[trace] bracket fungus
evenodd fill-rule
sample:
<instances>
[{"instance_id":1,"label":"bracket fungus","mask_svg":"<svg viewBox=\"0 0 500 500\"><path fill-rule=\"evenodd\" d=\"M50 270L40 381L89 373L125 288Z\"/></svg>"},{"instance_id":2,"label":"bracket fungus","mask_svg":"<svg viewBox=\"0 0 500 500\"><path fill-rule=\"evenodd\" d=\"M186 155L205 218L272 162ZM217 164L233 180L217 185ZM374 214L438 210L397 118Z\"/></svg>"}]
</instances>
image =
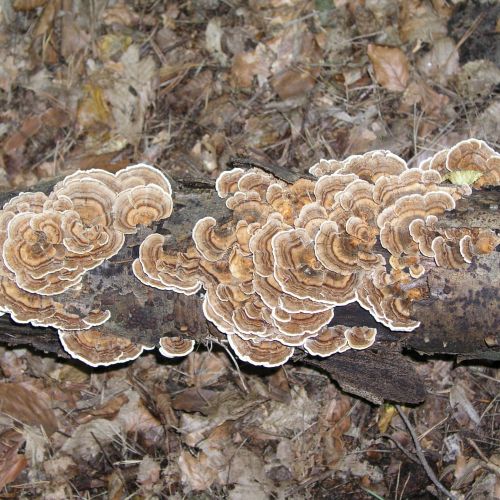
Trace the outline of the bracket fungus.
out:
<instances>
[{"instance_id":1,"label":"bracket fungus","mask_svg":"<svg viewBox=\"0 0 500 500\"><path fill-rule=\"evenodd\" d=\"M110 312L99 308L80 308L72 303L72 293L78 290L84 275L118 253L125 241L125 235L135 233L139 227L169 217L172 211L172 191L168 179L158 170L143 163L129 167L115 174L96 169L75 172L56 184L49 196L41 192L19 194L4 204L0 214L0 244L2 251L0 266L0 311L11 315L13 321L41 326L50 326L57 329L64 349L73 357L93 366L107 365L133 359L140 355L144 348L124 338L112 335L101 326L110 319Z\"/></svg>"},{"instance_id":2,"label":"bracket fungus","mask_svg":"<svg viewBox=\"0 0 500 500\"><path fill-rule=\"evenodd\" d=\"M336 309L357 301L376 321L394 331L410 332L420 325L412 315L412 303L426 297L425 275L433 266L464 270L476 256L492 252L500 242L499 236L493 231L475 228L447 227L442 218L475 189L500 184L500 155L482 141L472 139L437 153L417 168L409 168L404 160L387 151L374 151L340 160L322 160L309 169L313 177L287 183L257 168L246 170L236 168L220 174L216 182L217 195L226 201L227 215L218 220L209 216L193 221L191 238L181 249L171 243L169 234L150 234L142 242L131 270L143 285L190 296L200 292L203 314L226 338L238 358L258 366L272 367L284 364L299 348L312 355L325 357L351 349L366 349L376 341L377 329L362 325L348 326L336 323ZM169 180L158 170L140 163L113 174L96 169L72 174L54 186L52 193L22 193L6 203L0 213L0 313L9 313L15 321L57 327L62 344L71 355L94 366L122 362L139 356L143 350L153 348L119 337L106 325L111 313L94 303L84 308L68 307L68 297L79 288L86 274L117 254L128 235L136 233L138 226L168 218L174 208ZM194 340L183 332L181 337L161 337L160 353L167 357L183 356L194 350ZM448 172L476 171L472 186L450 184Z\"/></svg>"},{"instance_id":3,"label":"bracket fungus","mask_svg":"<svg viewBox=\"0 0 500 500\"><path fill-rule=\"evenodd\" d=\"M481 171L481 175L473 187L498 184L499 155L480 140L465 141L425 162L418 168L408 168L404 160L387 151L375 151L341 160L322 160L309 170L316 180L300 179L291 185L256 168L245 170L237 168L221 173L216 182L217 192L233 216L220 222L209 216L195 222L190 246L183 252L166 250L164 236L150 234L143 243L133 271L144 284L191 294L203 287L203 310L206 318L227 336L230 345L239 358L255 365L270 367L284 364L299 347L313 355L326 356L349 349L366 349L374 343L378 330L363 326L350 327L335 324L335 309L356 301L380 323L395 331L412 331L420 325L411 316L412 302L425 297L425 288L419 281L431 266L466 267L474 256L492 251L500 241L492 231L440 229L439 218L455 208L457 200L471 193L470 186L455 186L446 182L442 173L463 168Z\"/></svg>"}]
</instances>

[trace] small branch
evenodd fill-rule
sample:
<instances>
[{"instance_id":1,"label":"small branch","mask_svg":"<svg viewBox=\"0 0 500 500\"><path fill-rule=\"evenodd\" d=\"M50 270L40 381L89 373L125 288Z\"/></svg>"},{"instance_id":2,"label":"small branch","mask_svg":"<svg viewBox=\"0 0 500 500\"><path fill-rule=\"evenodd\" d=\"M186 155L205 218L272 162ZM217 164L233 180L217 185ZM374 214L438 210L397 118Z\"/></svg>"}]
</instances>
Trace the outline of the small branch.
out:
<instances>
[{"instance_id":1,"label":"small branch","mask_svg":"<svg viewBox=\"0 0 500 500\"><path fill-rule=\"evenodd\" d=\"M395 405L396 408L400 416L407 428L411 436L414 443L416 453L419 459L421 464L429 478L433 483L436 487L442 493L448 498L455 500L456 498L452 493L447 490L438 479L434 472L428 463L426 459L423 451L421 447L415 430L400 405Z\"/></svg>"},{"instance_id":2,"label":"small branch","mask_svg":"<svg viewBox=\"0 0 500 500\"><path fill-rule=\"evenodd\" d=\"M394 438L388 434L382 434L381 437L389 440L393 442L396 446L408 459L417 464L421 463L403 446Z\"/></svg>"}]
</instances>

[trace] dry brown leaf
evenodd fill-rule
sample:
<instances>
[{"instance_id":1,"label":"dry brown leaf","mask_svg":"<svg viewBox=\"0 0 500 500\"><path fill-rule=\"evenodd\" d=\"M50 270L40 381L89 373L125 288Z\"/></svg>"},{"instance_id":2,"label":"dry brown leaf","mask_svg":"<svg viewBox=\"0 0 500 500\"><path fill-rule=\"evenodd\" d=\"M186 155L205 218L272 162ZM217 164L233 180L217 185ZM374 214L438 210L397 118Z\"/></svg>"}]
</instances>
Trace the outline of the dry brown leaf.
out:
<instances>
[{"instance_id":1,"label":"dry brown leaf","mask_svg":"<svg viewBox=\"0 0 500 500\"><path fill-rule=\"evenodd\" d=\"M120 394L115 397L107 401L105 401L103 405L96 407L98 408L92 407L87 411L82 413L78 416L77 421L79 424L87 422L92 419L96 417L110 419L114 418L122 407L122 406L128 402L128 397L124 394Z\"/></svg>"},{"instance_id":2,"label":"dry brown leaf","mask_svg":"<svg viewBox=\"0 0 500 500\"><path fill-rule=\"evenodd\" d=\"M186 451L182 451L179 460L179 465L182 475L182 481L188 485L193 490L207 490L217 478L217 472L215 469L208 465L208 456L203 452L199 453L196 457Z\"/></svg>"},{"instance_id":3,"label":"dry brown leaf","mask_svg":"<svg viewBox=\"0 0 500 500\"><path fill-rule=\"evenodd\" d=\"M418 70L429 77L433 81L445 84L449 78L457 73L459 69L459 57L458 48L454 40L448 37L443 37L433 42L432 49L427 52L418 60L417 65Z\"/></svg>"},{"instance_id":4,"label":"dry brown leaf","mask_svg":"<svg viewBox=\"0 0 500 500\"><path fill-rule=\"evenodd\" d=\"M58 422L54 413L47 403L45 393L37 388L37 392L29 389L20 383L0 383L0 411L1 413L25 424L36 426L42 426L46 434L50 436L58 429Z\"/></svg>"},{"instance_id":5,"label":"dry brown leaf","mask_svg":"<svg viewBox=\"0 0 500 500\"><path fill-rule=\"evenodd\" d=\"M227 375L229 363L227 357L223 354L207 352L193 352L187 360L189 377L186 382L190 385L198 387L206 387L216 383L222 377Z\"/></svg>"},{"instance_id":6,"label":"dry brown leaf","mask_svg":"<svg viewBox=\"0 0 500 500\"><path fill-rule=\"evenodd\" d=\"M102 15L102 19L105 25L120 25L130 27L139 23L141 18L130 6L129 6L122 3L106 8Z\"/></svg>"},{"instance_id":7,"label":"dry brown leaf","mask_svg":"<svg viewBox=\"0 0 500 500\"><path fill-rule=\"evenodd\" d=\"M447 16L442 12L429 2L420 0L402 0L400 3L399 20L399 32L401 39L404 43L408 42L415 43L418 41L431 42L441 36L445 36L447 32Z\"/></svg>"},{"instance_id":8,"label":"dry brown leaf","mask_svg":"<svg viewBox=\"0 0 500 500\"><path fill-rule=\"evenodd\" d=\"M409 66L407 58L403 51L398 48L387 47L369 44L367 52L374 69L376 79L379 84L388 90L395 91L404 91L408 83L409 77Z\"/></svg>"},{"instance_id":9,"label":"dry brown leaf","mask_svg":"<svg viewBox=\"0 0 500 500\"><path fill-rule=\"evenodd\" d=\"M46 4L48 0L14 0L13 4L12 5L15 11L26 11L33 10Z\"/></svg>"},{"instance_id":10,"label":"dry brown leaf","mask_svg":"<svg viewBox=\"0 0 500 500\"><path fill-rule=\"evenodd\" d=\"M20 433L14 430L9 430L0 434L0 490L4 488L5 485L15 480L19 474L27 465L27 461L24 455L18 453L20 447L24 445L26 440L22 433Z\"/></svg>"},{"instance_id":11,"label":"dry brown leaf","mask_svg":"<svg viewBox=\"0 0 500 500\"><path fill-rule=\"evenodd\" d=\"M155 484L159 481L160 477L160 473L161 469L159 463L150 456L146 455L141 461L138 472L137 477L137 482L147 491L152 489Z\"/></svg>"},{"instance_id":12,"label":"dry brown leaf","mask_svg":"<svg viewBox=\"0 0 500 500\"><path fill-rule=\"evenodd\" d=\"M406 89L401 100L401 111L412 112L415 105L419 105L420 108L425 114L439 117L449 102L449 97L432 90L434 89L424 82L411 82Z\"/></svg>"},{"instance_id":13,"label":"dry brown leaf","mask_svg":"<svg viewBox=\"0 0 500 500\"><path fill-rule=\"evenodd\" d=\"M13 56L2 53L2 63L0 66L0 89L7 93L11 91L11 89L14 85L19 72L19 68Z\"/></svg>"},{"instance_id":14,"label":"dry brown leaf","mask_svg":"<svg viewBox=\"0 0 500 500\"><path fill-rule=\"evenodd\" d=\"M164 426L173 427L175 428L178 427L178 418L172 406L171 398L169 393L159 388L155 387L155 389L152 396L155 402L155 406L158 413L161 421Z\"/></svg>"},{"instance_id":15,"label":"dry brown leaf","mask_svg":"<svg viewBox=\"0 0 500 500\"><path fill-rule=\"evenodd\" d=\"M100 453L102 453L102 449L115 439L119 442L121 430L119 424L101 418L97 418L89 422L78 426L73 432L72 436L66 440L62 447L62 451L70 455L76 460L90 460L94 458Z\"/></svg>"},{"instance_id":16,"label":"dry brown leaf","mask_svg":"<svg viewBox=\"0 0 500 500\"><path fill-rule=\"evenodd\" d=\"M259 86L263 85L269 76L270 72L271 57L265 45L259 44L254 50L234 55L231 71L231 82L233 87L240 88L247 88L252 86L253 78L256 77Z\"/></svg>"},{"instance_id":17,"label":"dry brown leaf","mask_svg":"<svg viewBox=\"0 0 500 500\"><path fill-rule=\"evenodd\" d=\"M200 388L192 387L194 388L187 388L179 394L175 396L172 401L172 406L175 410L179 410L187 412L199 412L206 415L211 401L215 399L217 395L216 391Z\"/></svg>"}]
</instances>

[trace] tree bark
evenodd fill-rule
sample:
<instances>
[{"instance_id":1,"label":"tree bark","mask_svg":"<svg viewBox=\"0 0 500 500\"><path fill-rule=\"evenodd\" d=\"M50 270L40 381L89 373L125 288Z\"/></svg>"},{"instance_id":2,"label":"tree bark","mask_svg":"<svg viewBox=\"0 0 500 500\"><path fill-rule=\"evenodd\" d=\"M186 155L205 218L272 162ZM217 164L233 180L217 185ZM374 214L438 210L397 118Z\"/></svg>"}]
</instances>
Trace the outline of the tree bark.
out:
<instances>
[{"instance_id":1,"label":"tree bark","mask_svg":"<svg viewBox=\"0 0 500 500\"><path fill-rule=\"evenodd\" d=\"M489 256L477 259L466 271L455 271L434 267L422 277L429 292L427 300L415 304L412 316L421 322L421 326L412 333L393 332L376 322L370 314L356 304L336 308L334 321L338 324L375 326L378 331L377 340L372 348L364 351L348 351L325 359L297 355L294 360L325 370L347 391L376 403L386 400L402 403L420 403L425 397L425 389L411 358L411 353L459 355L459 359L500 361L500 303L500 252L494 252ZM200 295L186 296L145 286L134 277L130 265L137 256L140 243L151 231L170 235L169 246L183 250L188 244L194 222L209 214L221 222L231 216L211 183L185 180L173 181L175 204L172 216L154 227L141 229L138 234L127 236L126 242L119 254L85 275L79 290L68 292L68 302L83 305L98 303L111 311L113 317L105 324L118 334L147 345L156 345L162 336L189 336L207 345L212 337L225 338L203 317ZM472 196L460 201L456 210L447 214L439 222L445 227L478 227L498 230L500 225L499 209L500 189L474 192ZM12 346L26 346L62 357L68 357L60 345L55 329L16 324L7 316L0 317L0 342ZM33 187L33 191L49 192L56 180ZM17 193L0 193L1 205Z\"/></svg>"}]
</instances>

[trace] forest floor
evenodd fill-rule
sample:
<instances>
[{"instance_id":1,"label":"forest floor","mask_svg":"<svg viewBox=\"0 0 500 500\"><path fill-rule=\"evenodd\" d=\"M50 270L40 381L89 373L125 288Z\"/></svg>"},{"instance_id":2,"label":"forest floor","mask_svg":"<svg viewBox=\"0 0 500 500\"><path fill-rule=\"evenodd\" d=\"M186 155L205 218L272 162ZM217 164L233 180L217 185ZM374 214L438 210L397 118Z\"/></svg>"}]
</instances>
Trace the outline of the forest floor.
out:
<instances>
[{"instance_id":1,"label":"forest floor","mask_svg":"<svg viewBox=\"0 0 500 500\"><path fill-rule=\"evenodd\" d=\"M500 5L488 1L404 0L188 0L184 2L149 0L0 0L0 190L21 189L77 169L100 168L113 171L139 161L150 162L173 177L214 180L234 155L303 172L321 158L340 158L374 149L388 149L406 159L412 167L439 150L473 136L499 150L500 106ZM410 420L406 424L394 405L375 406L344 393L323 373L295 364L267 371L235 366L223 350L200 350L175 363L150 353L127 365L97 370L28 350L0 347L0 498L229 498L233 499L298 498L432 498L440 496L436 482L460 498L500 498L500 374L497 366L457 362L453 359L417 358L417 368L429 392L423 405L403 410ZM421 451L437 481L432 481L416 451ZM416 432L419 445L416 449L409 430Z\"/></svg>"}]
</instances>

